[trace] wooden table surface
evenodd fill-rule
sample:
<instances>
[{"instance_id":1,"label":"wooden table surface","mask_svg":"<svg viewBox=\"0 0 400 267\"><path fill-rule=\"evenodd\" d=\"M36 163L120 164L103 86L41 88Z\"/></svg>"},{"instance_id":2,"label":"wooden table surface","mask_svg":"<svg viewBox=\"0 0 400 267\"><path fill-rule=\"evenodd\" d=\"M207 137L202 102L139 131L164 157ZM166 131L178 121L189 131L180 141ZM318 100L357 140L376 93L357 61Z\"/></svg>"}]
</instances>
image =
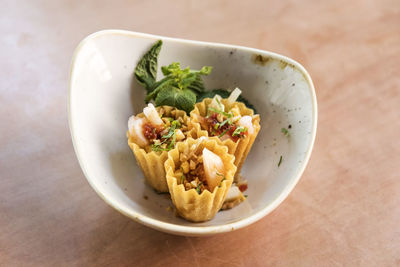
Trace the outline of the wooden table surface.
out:
<instances>
[{"instance_id":1,"label":"wooden table surface","mask_svg":"<svg viewBox=\"0 0 400 267\"><path fill-rule=\"evenodd\" d=\"M2 0L0 14L0 238L0 266L185 266L400 266L400 0L274 1L103 1ZM294 58L307 68L315 83L319 107L318 133L311 160L301 180L289 197L273 212L255 224L235 232L202 238L188 238L164 234L141 225L120 214L100 199L88 184L79 166L72 146L67 120L67 97L70 60L74 49L80 40L90 33L106 28L116 28L190 39L236 44L273 51Z\"/></svg>"}]
</instances>

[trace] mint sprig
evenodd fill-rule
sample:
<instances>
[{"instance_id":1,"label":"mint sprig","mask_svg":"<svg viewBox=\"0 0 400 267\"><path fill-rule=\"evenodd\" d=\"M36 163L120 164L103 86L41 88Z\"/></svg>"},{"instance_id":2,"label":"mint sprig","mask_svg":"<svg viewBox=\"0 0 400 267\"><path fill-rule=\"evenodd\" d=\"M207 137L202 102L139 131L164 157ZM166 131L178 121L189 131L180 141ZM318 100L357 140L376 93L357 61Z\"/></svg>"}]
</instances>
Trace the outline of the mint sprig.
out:
<instances>
[{"instance_id":1,"label":"mint sprig","mask_svg":"<svg viewBox=\"0 0 400 267\"><path fill-rule=\"evenodd\" d=\"M153 45L150 49L141 59L136 66L134 74L138 82L145 87L149 93L153 88L153 86L156 81L158 61L158 56L161 49L162 43L161 39Z\"/></svg>"},{"instance_id":2,"label":"mint sprig","mask_svg":"<svg viewBox=\"0 0 400 267\"><path fill-rule=\"evenodd\" d=\"M181 69L180 64L181 63L175 62L167 66L163 66L161 69L163 73L166 77L159 82L156 83L154 90L147 95L146 101L154 100L156 105L156 106L167 105L172 106L185 111L188 113L193 109L196 102L196 93L204 92L204 85L201 76L210 74L212 68L207 66L198 71L196 70L190 70L189 68Z\"/></svg>"},{"instance_id":3,"label":"mint sprig","mask_svg":"<svg viewBox=\"0 0 400 267\"><path fill-rule=\"evenodd\" d=\"M230 92L224 89L216 89L206 92L202 76L209 75L212 69L210 66L205 66L198 70L190 70L189 68L181 69L180 63L175 62L167 66L160 67L165 77L158 81L156 81L158 64L158 58L163 42L159 40L145 53L136 66L134 74L136 79L141 85L145 87L147 94L145 101L147 103L154 99L156 106L167 105L182 109L188 113L193 110L195 102L200 102L207 97L213 98L217 93L223 98L229 97ZM246 106L253 109L257 113L254 107L245 99L240 95L237 101L244 102Z\"/></svg>"}]
</instances>

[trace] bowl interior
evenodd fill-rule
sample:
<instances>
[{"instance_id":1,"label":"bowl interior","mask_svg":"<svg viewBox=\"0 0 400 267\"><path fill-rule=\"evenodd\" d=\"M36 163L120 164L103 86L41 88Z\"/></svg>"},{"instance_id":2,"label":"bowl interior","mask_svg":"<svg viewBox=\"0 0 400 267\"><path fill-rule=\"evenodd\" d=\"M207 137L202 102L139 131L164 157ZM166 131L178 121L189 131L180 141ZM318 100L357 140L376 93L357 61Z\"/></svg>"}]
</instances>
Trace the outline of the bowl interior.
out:
<instances>
[{"instance_id":1,"label":"bowl interior","mask_svg":"<svg viewBox=\"0 0 400 267\"><path fill-rule=\"evenodd\" d=\"M103 31L87 37L78 47L72 64L70 87L70 126L75 149L82 168L89 182L104 200L123 213L145 224L160 230L181 234L208 234L212 232L226 231L241 227L265 215L279 204L292 189L297 182L308 160L315 134L316 120L315 96L311 81L303 68L297 63L287 58L268 52L240 47L188 41L162 37L164 43L159 58L159 67L177 61L196 70L205 65L213 66L213 71L205 80L206 88L241 88L243 94L257 109L261 117L261 130L242 170L243 177L248 180L247 201L231 210L219 212L212 221L201 223L192 223L177 217L169 208L173 206L167 194L157 194L144 182L144 178L127 143L126 134L128 117L134 114L141 112L144 106L145 90L133 79L133 71L138 61L145 51L160 37L121 31ZM281 131L282 127L288 129L291 136L285 136ZM281 156L283 161L278 167Z\"/></svg>"}]
</instances>

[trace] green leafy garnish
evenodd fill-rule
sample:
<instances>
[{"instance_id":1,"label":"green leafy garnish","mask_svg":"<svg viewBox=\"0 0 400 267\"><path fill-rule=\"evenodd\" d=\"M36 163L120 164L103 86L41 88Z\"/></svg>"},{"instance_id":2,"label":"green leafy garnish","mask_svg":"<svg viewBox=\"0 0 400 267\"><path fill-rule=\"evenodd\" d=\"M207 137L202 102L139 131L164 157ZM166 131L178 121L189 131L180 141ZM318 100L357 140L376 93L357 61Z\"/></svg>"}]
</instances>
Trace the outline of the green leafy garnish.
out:
<instances>
[{"instance_id":1,"label":"green leafy garnish","mask_svg":"<svg viewBox=\"0 0 400 267\"><path fill-rule=\"evenodd\" d=\"M168 151L174 148L176 140L176 133L175 130L172 136L172 139L167 148Z\"/></svg>"},{"instance_id":2,"label":"green leafy garnish","mask_svg":"<svg viewBox=\"0 0 400 267\"><path fill-rule=\"evenodd\" d=\"M165 77L161 80L153 84L152 88L146 97L146 102L154 100L156 106L166 105L175 107L185 111L188 113L193 109L196 102L196 94L200 93L204 91L204 84L200 76L207 75L211 72L212 68L208 66L203 66L200 71L194 70L190 70L189 67L181 70L180 63L175 62L167 66L162 66L161 69Z\"/></svg>"},{"instance_id":3,"label":"green leafy garnish","mask_svg":"<svg viewBox=\"0 0 400 267\"><path fill-rule=\"evenodd\" d=\"M223 181L226 180L225 176L224 175L217 172L216 174L219 176L222 176L223 177L221 181L220 182L219 187L221 187Z\"/></svg>"},{"instance_id":4,"label":"green leafy garnish","mask_svg":"<svg viewBox=\"0 0 400 267\"><path fill-rule=\"evenodd\" d=\"M202 183L201 181L197 186L196 189L195 189L198 194L202 193L201 192L200 185L201 187Z\"/></svg>"},{"instance_id":5,"label":"green leafy garnish","mask_svg":"<svg viewBox=\"0 0 400 267\"><path fill-rule=\"evenodd\" d=\"M216 109L212 107L208 107L208 111L212 111L212 112L220 114L228 118L232 118L233 116L233 114L231 113L225 112L221 110Z\"/></svg>"},{"instance_id":6,"label":"green leafy garnish","mask_svg":"<svg viewBox=\"0 0 400 267\"><path fill-rule=\"evenodd\" d=\"M162 147L162 144L165 142L160 142L162 143L153 144L151 147L152 150L156 152L162 151L166 151L166 149Z\"/></svg>"},{"instance_id":7,"label":"green leafy garnish","mask_svg":"<svg viewBox=\"0 0 400 267\"><path fill-rule=\"evenodd\" d=\"M232 136L240 136L242 132L243 133L244 133L248 131L248 129L246 127L240 126L239 127L238 126L232 134Z\"/></svg>"},{"instance_id":8,"label":"green leafy garnish","mask_svg":"<svg viewBox=\"0 0 400 267\"><path fill-rule=\"evenodd\" d=\"M184 89L182 90L175 87L165 87L161 90L160 90L155 98L155 105L158 106L165 105L172 106L185 111L188 113L192 110L196 101L196 96L194 92L188 89Z\"/></svg>"},{"instance_id":9,"label":"green leafy garnish","mask_svg":"<svg viewBox=\"0 0 400 267\"><path fill-rule=\"evenodd\" d=\"M209 91L205 91L199 94L198 94L196 102L200 102L205 98L212 98L216 95L218 94L219 95L223 98L228 98L230 94L230 93L228 90L224 89L216 89ZM245 104L248 108L253 109L255 114L257 114L257 111L255 107L245 98L240 95L237 100L239 102L241 102Z\"/></svg>"},{"instance_id":10,"label":"green leafy garnish","mask_svg":"<svg viewBox=\"0 0 400 267\"><path fill-rule=\"evenodd\" d=\"M281 154L278 164L278 167L281 165L283 158Z\"/></svg>"},{"instance_id":11,"label":"green leafy garnish","mask_svg":"<svg viewBox=\"0 0 400 267\"><path fill-rule=\"evenodd\" d=\"M176 140L176 129L180 128L181 126L180 122L177 120L173 120L171 123L171 127L169 128L168 133L162 136L163 141L159 143L155 144L152 145L152 150L157 152L160 151L168 151L174 148ZM168 146L165 148L162 147L163 144L169 142Z\"/></svg>"},{"instance_id":12,"label":"green leafy garnish","mask_svg":"<svg viewBox=\"0 0 400 267\"><path fill-rule=\"evenodd\" d=\"M232 124L232 120L231 122L230 118L227 119L222 122L221 123L219 126L219 127L223 127L227 122L230 126Z\"/></svg>"},{"instance_id":13,"label":"green leafy garnish","mask_svg":"<svg viewBox=\"0 0 400 267\"><path fill-rule=\"evenodd\" d=\"M148 92L152 91L154 83L156 82L157 70L158 61L158 57L162 44L162 40L158 40L150 49L141 59L137 65L134 73L136 78L139 83L145 87Z\"/></svg>"},{"instance_id":14,"label":"green leafy garnish","mask_svg":"<svg viewBox=\"0 0 400 267\"><path fill-rule=\"evenodd\" d=\"M195 82L202 82L202 80L198 80L199 75L207 75L211 73L212 67L208 66L204 66L198 71L194 70L190 70L188 66L186 69L181 69L179 62L174 62L168 66L161 67L163 74L176 82L176 86L180 89L184 89L186 88ZM204 91L204 85L202 86L197 85L191 88L199 92Z\"/></svg>"},{"instance_id":15,"label":"green leafy garnish","mask_svg":"<svg viewBox=\"0 0 400 267\"><path fill-rule=\"evenodd\" d=\"M231 128L226 128L218 137L220 138L226 134L230 129Z\"/></svg>"},{"instance_id":16,"label":"green leafy garnish","mask_svg":"<svg viewBox=\"0 0 400 267\"><path fill-rule=\"evenodd\" d=\"M134 74L138 82L145 87L147 94L145 101L147 103L154 100L156 106L167 105L181 109L189 113L194 107L194 103L202 101L205 97L213 98L217 93L223 98L229 97L230 92L224 89L215 89L211 91L205 91L205 88L202 76L210 74L212 67L208 66L204 66L199 70L190 70L188 67L181 70L180 63L174 62L167 66L162 66L161 69L165 77L156 82L158 62L158 58L163 41L159 40L151 47L149 51L145 53L136 66ZM244 103L247 107L253 109L256 114L256 108L240 95L237 100ZM221 104L217 101L221 109Z\"/></svg>"},{"instance_id":17,"label":"green leafy garnish","mask_svg":"<svg viewBox=\"0 0 400 267\"><path fill-rule=\"evenodd\" d=\"M291 136L290 135L289 131L285 128L281 128L281 132L287 137Z\"/></svg>"}]
</instances>

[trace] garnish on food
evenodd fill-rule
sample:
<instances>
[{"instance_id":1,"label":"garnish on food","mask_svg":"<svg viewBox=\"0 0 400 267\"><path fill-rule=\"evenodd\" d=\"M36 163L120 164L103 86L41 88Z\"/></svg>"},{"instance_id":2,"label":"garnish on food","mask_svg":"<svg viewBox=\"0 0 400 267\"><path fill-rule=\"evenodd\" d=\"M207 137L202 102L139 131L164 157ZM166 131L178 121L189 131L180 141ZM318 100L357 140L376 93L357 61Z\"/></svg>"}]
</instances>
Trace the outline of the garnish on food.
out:
<instances>
[{"instance_id":1,"label":"garnish on food","mask_svg":"<svg viewBox=\"0 0 400 267\"><path fill-rule=\"evenodd\" d=\"M153 100L156 106L167 105L172 106L185 111L188 113L193 109L195 103L201 101L206 97L214 97L217 93L224 97L230 93L224 89L218 89L210 91L206 91L202 77L210 74L212 69L210 66L205 66L198 70L192 70L188 67L181 69L180 62L174 62L167 66L162 66L161 71L165 77L156 82L158 63L158 58L163 42L159 40L146 52L137 65L135 71L135 76L137 80L147 90L146 103ZM239 96L238 101L244 102L249 108L256 109L245 99Z\"/></svg>"},{"instance_id":2,"label":"garnish on food","mask_svg":"<svg viewBox=\"0 0 400 267\"><path fill-rule=\"evenodd\" d=\"M155 108L153 104L149 103L147 107L144 108L142 113L130 117L128 121L128 130L127 135L128 139L128 143L145 175L146 179L151 186L159 192L168 192L168 187L166 183L164 165L168 151L174 148L177 143L186 139L189 131L189 119L184 111L168 106L162 106Z\"/></svg>"},{"instance_id":3,"label":"garnish on food","mask_svg":"<svg viewBox=\"0 0 400 267\"><path fill-rule=\"evenodd\" d=\"M241 168L249 152L260 129L259 122L260 118L258 114L254 115L254 111L248 108L242 103L237 101L241 93L240 89L236 88L225 99L217 94L211 99L206 97L202 102L196 104L194 110L190 113L191 119L191 123L195 126L191 127L196 131L197 136L217 137L224 145L228 146L229 152L235 155L235 165L239 168L235 178L235 182L239 181L239 176Z\"/></svg>"},{"instance_id":4,"label":"garnish on food","mask_svg":"<svg viewBox=\"0 0 400 267\"><path fill-rule=\"evenodd\" d=\"M175 149L168 153L168 159L165 164L168 185L172 200L179 215L191 221L205 221L210 219L216 214L223 204L226 195L232 183L234 175L236 171L236 167L233 163L233 155L227 153L227 148L213 139L200 138L196 139L189 138L178 144Z\"/></svg>"},{"instance_id":5,"label":"garnish on food","mask_svg":"<svg viewBox=\"0 0 400 267\"><path fill-rule=\"evenodd\" d=\"M187 131L187 125L183 125L184 121L183 117L174 118L170 116L165 116L163 108L159 108L161 115L157 112L156 108L150 103L144 108L143 112L144 116L130 116L128 123L129 133L132 138L131 140L143 148L150 146L152 150L157 152L162 151L168 151L175 147L176 140L180 141L185 139L185 136L181 130Z\"/></svg>"},{"instance_id":6,"label":"garnish on food","mask_svg":"<svg viewBox=\"0 0 400 267\"><path fill-rule=\"evenodd\" d=\"M237 88L231 92L223 89L206 90L203 78L212 72L212 66L205 66L197 70L182 68L180 62L173 62L166 66L161 66L163 77L157 81L158 59L163 42L159 40L145 53L136 66L134 73L136 79L147 91L145 102L148 106L143 109L143 113L130 117L128 121L128 142L149 184L158 192L169 192L179 214L186 219L194 221L204 221L212 218L218 210L231 208L246 200L242 192L247 189L247 183L241 183L236 173L238 173L260 129L259 120L259 115L254 115L255 109L248 101L241 96L241 90ZM175 185L170 184L169 178L173 174ZM168 167L167 161L174 160L174 165ZM167 174L169 168L174 168L172 173ZM190 195L182 196L182 190ZM210 194L215 196L215 204L213 198L209 198ZM224 197L228 195L227 200L224 204ZM201 105L203 113L198 112ZM174 192L178 184L180 189ZM212 203L205 204L205 200ZM231 186L235 178L235 183Z\"/></svg>"},{"instance_id":7,"label":"garnish on food","mask_svg":"<svg viewBox=\"0 0 400 267\"><path fill-rule=\"evenodd\" d=\"M218 95L215 95L211 102L208 106L207 111L207 116L203 118L202 124L205 129L207 129L209 136L217 136L223 140L230 138L235 142L242 138L244 138L249 134L249 129L253 130L252 122L252 118L249 116L241 116L239 109L236 107L230 108L230 111L225 111L225 105L221 103L222 98ZM241 92L241 89L236 88L227 99L227 105L231 106L235 103Z\"/></svg>"}]
</instances>

